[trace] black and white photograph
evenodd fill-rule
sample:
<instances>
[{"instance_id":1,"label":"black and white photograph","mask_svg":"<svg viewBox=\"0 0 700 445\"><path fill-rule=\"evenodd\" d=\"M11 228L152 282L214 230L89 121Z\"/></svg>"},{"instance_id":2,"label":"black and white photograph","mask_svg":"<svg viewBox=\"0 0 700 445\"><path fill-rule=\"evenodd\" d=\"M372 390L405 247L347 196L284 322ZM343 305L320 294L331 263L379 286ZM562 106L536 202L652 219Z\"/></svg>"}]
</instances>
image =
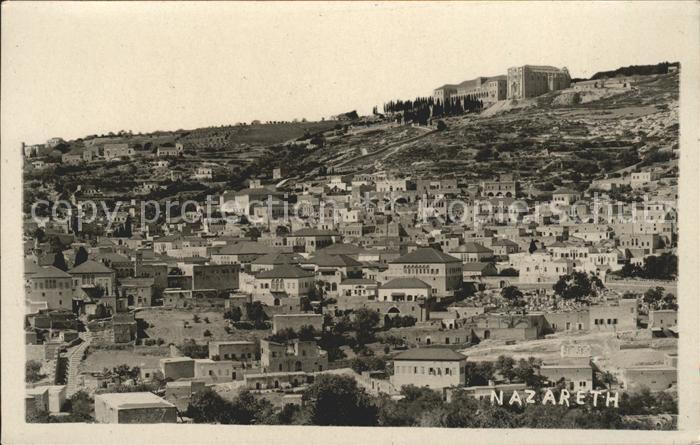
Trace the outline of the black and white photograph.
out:
<instances>
[{"instance_id":1,"label":"black and white photograph","mask_svg":"<svg viewBox=\"0 0 700 445\"><path fill-rule=\"evenodd\" d=\"M411 443L475 442L472 428L504 438L499 443L551 442L608 443L690 443L698 439L700 382L698 275L698 82L700 3L686 2L3 2L2 6L2 309L3 443L204 443L208 430L237 443Z\"/></svg>"}]
</instances>

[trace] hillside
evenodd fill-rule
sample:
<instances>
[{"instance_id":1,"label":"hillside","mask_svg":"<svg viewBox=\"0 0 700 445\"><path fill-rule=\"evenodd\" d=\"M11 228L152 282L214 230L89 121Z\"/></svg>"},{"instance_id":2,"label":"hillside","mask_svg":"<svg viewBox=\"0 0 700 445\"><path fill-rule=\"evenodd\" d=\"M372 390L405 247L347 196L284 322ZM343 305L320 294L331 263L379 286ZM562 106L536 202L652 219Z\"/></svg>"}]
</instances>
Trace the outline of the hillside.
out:
<instances>
[{"instance_id":1,"label":"hillside","mask_svg":"<svg viewBox=\"0 0 700 445\"><path fill-rule=\"evenodd\" d=\"M189 132L184 136L184 140L214 137L220 136L225 138L230 145L243 144L266 145L278 144L303 137L306 133L314 133L326 131L334 128L340 122L330 121L312 122L289 122L258 124L217 127L198 129Z\"/></svg>"},{"instance_id":2,"label":"hillside","mask_svg":"<svg viewBox=\"0 0 700 445\"><path fill-rule=\"evenodd\" d=\"M347 135L330 147L322 149L323 155L313 154L309 156L338 168L341 173L387 169L407 175L453 176L468 179L488 177L500 172L513 172L537 185L539 175L548 170L565 182L571 179L589 180L637 163L648 153L675 147L678 134L678 73L663 75L638 77L632 90L594 91L577 102L560 99L574 92L566 90L531 99L509 103L501 103L479 115L468 115L446 119L448 130L433 132L405 126L379 128L369 136ZM354 162L346 162L349 156L358 156ZM366 153L378 155L359 157ZM385 150L390 144L394 149Z\"/></svg>"},{"instance_id":3,"label":"hillside","mask_svg":"<svg viewBox=\"0 0 700 445\"><path fill-rule=\"evenodd\" d=\"M621 67L614 70L597 72L590 78L594 80L619 76L651 75L666 74L669 72L669 67L673 67L680 68L680 62L675 62L671 63L667 62L663 62L655 65L633 65L625 67Z\"/></svg>"},{"instance_id":4,"label":"hillside","mask_svg":"<svg viewBox=\"0 0 700 445\"><path fill-rule=\"evenodd\" d=\"M146 181L158 181L161 189L141 195L147 199L162 199L187 192L198 196L244 187L247 179L254 177L271 178L273 168L283 167L287 186L326 174L350 174L385 170L394 175L420 177L454 177L468 184L503 173L516 173L523 188L534 195L546 193L563 184L583 190L595 179L622 174L634 166L654 166L664 171L672 171L677 162L679 74L675 73L634 77L631 89L576 91L569 89L526 100L501 102L480 114L469 114L443 119L448 128L439 132L435 127L402 125L374 120L282 123L221 127L147 135L134 135L110 138L110 143L118 140L135 144L137 156L133 159L78 165L51 164L47 169L24 172L29 192L43 194L44 190L32 190L30 185L41 181L53 183L48 190L74 190L79 185L110 189L114 198L133 196L135 188ZM154 169L151 162L159 145L176 139L188 144L183 157L168 159L168 169ZM214 168L210 180L193 179L194 170L203 165ZM83 143L79 140L69 142L69 147Z\"/></svg>"}]
</instances>

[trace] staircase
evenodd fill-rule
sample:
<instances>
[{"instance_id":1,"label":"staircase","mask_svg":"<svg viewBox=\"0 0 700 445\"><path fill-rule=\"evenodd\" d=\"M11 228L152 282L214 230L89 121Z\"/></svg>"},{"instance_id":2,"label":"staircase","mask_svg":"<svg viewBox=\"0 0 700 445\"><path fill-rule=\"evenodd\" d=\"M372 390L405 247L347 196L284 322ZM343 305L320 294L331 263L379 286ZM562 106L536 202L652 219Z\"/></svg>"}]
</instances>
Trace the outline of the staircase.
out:
<instances>
[{"instance_id":1,"label":"staircase","mask_svg":"<svg viewBox=\"0 0 700 445\"><path fill-rule=\"evenodd\" d=\"M83 355L85 351L89 346L93 336L92 332L86 331L88 332L81 332L79 335L83 341L69 352L68 359L66 397L70 397L81 389L79 383L79 370Z\"/></svg>"}]
</instances>

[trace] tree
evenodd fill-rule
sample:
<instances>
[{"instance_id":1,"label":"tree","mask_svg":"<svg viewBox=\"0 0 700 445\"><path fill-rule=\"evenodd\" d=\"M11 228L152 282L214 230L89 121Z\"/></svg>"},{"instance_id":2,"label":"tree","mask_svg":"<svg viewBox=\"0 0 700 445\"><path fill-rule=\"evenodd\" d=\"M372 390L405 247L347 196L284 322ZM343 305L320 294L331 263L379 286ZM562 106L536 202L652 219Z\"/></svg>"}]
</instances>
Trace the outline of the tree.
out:
<instances>
[{"instance_id":1,"label":"tree","mask_svg":"<svg viewBox=\"0 0 700 445\"><path fill-rule=\"evenodd\" d=\"M109 317L109 311L107 307L103 304L97 304L95 308L94 319L103 319Z\"/></svg>"},{"instance_id":2,"label":"tree","mask_svg":"<svg viewBox=\"0 0 700 445\"><path fill-rule=\"evenodd\" d=\"M602 373L600 378L602 383L603 382L607 385L607 389L610 390L611 389L611 385L616 382L616 378L610 371L606 371Z\"/></svg>"},{"instance_id":3,"label":"tree","mask_svg":"<svg viewBox=\"0 0 700 445\"><path fill-rule=\"evenodd\" d=\"M208 358L208 345L204 344L204 345L197 344L194 339L185 339L178 347L184 356L196 359L199 358Z\"/></svg>"},{"instance_id":4,"label":"tree","mask_svg":"<svg viewBox=\"0 0 700 445\"><path fill-rule=\"evenodd\" d=\"M308 401L310 406L312 424L326 426L332 425L344 426L372 426L377 424L378 409L372 402L369 396L364 389L358 387L354 378L340 375L320 375L304 394L304 399Z\"/></svg>"},{"instance_id":5,"label":"tree","mask_svg":"<svg viewBox=\"0 0 700 445\"><path fill-rule=\"evenodd\" d=\"M620 269L620 274L624 277L629 277L640 276L644 273L643 272L642 268L637 265L628 262L628 263L624 264L621 270Z\"/></svg>"},{"instance_id":6,"label":"tree","mask_svg":"<svg viewBox=\"0 0 700 445\"><path fill-rule=\"evenodd\" d=\"M46 376L40 372L42 367L40 362L33 360L27 360L25 366L25 378L27 382L32 383L42 380Z\"/></svg>"},{"instance_id":7,"label":"tree","mask_svg":"<svg viewBox=\"0 0 700 445\"><path fill-rule=\"evenodd\" d=\"M257 240L261 235L261 233L259 229L255 227L250 227L245 230L245 236L253 240Z\"/></svg>"},{"instance_id":8,"label":"tree","mask_svg":"<svg viewBox=\"0 0 700 445\"><path fill-rule=\"evenodd\" d=\"M579 302L585 301L590 297L596 295L598 288L603 288L603 284L598 277L588 275L584 272L574 272L571 274L562 276L553 287L554 291L564 299L572 299Z\"/></svg>"},{"instance_id":9,"label":"tree","mask_svg":"<svg viewBox=\"0 0 700 445\"><path fill-rule=\"evenodd\" d=\"M658 287L650 288L644 293L643 302L647 304L650 308L655 309L659 309L660 305L663 298L663 293L665 288L656 286Z\"/></svg>"},{"instance_id":10,"label":"tree","mask_svg":"<svg viewBox=\"0 0 700 445\"><path fill-rule=\"evenodd\" d=\"M71 413L65 421L76 422L88 422L93 420L94 404L94 400L86 390L80 390L67 399L62 410Z\"/></svg>"},{"instance_id":11,"label":"tree","mask_svg":"<svg viewBox=\"0 0 700 445\"><path fill-rule=\"evenodd\" d=\"M116 380L118 384L121 384L123 381L131 379L136 379L140 376L140 371L139 367L131 367L126 364L123 364L113 368L110 373L112 378Z\"/></svg>"},{"instance_id":12,"label":"tree","mask_svg":"<svg viewBox=\"0 0 700 445\"><path fill-rule=\"evenodd\" d=\"M257 301L255 302L246 304L246 318L255 324L262 324L268 317L261 302Z\"/></svg>"},{"instance_id":13,"label":"tree","mask_svg":"<svg viewBox=\"0 0 700 445\"><path fill-rule=\"evenodd\" d=\"M494 366L495 370L502 376L509 381L513 380L515 378L516 374L514 369L515 365L515 360L511 357L502 355L497 358Z\"/></svg>"},{"instance_id":14,"label":"tree","mask_svg":"<svg viewBox=\"0 0 700 445\"><path fill-rule=\"evenodd\" d=\"M523 294L518 287L514 286L508 286L501 289L501 296L505 299L511 304L516 301L523 298Z\"/></svg>"},{"instance_id":15,"label":"tree","mask_svg":"<svg viewBox=\"0 0 700 445\"><path fill-rule=\"evenodd\" d=\"M353 321L352 328L356 333L356 337L359 344L362 345L370 343L374 340L374 332L379 322L379 314L375 311L365 308L360 308L355 312Z\"/></svg>"},{"instance_id":16,"label":"tree","mask_svg":"<svg viewBox=\"0 0 700 445\"><path fill-rule=\"evenodd\" d=\"M72 267L76 267L85 262L88 260L88 253L86 249L82 246L80 246L77 252L75 257L74 266Z\"/></svg>"},{"instance_id":17,"label":"tree","mask_svg":"<svg viewBox=\"0 0 700 445\"><path fill-rule=\"evenodd\" d=\"M224 312L223 318L231 321L236 322L240 321L242 317L242 312L240 308L241 307L235 306Z\"/></svg>"},{"instance_id":18,"label":"tree","mask_svg":"<svg viewBox=\"0 0 700 445\"><path fill-rule=\"evenodd\" d=\"M490 380L493 380L495 370L494 363L487 361L479 362L467 361L465 369L466 379L466 386L483 386L488 385Z\"/></svg>"},{"instance_id":19,"label":"tree","mask_svg":"<svg viewBox=\"0 0 700 445\"><path fill-rule=\"evenodd\" d=\"M53 266L65 272L69 269L68 268L65 258L62 252L60 251L54 255L54 259Z\"/></svg>"},{"instance_id":20,"label":"tree","mask_svg":"<svg viewBox=\"0 0 700 445\"><path fill-rule=\"evenodd\" d=\"M509 276L514 277L519 275L519 271L513 268L505 268L501 270L499 274L501 276Z\"/></svg>"},{"instance_id":21,"label":"tree","mask_svg":"<svg viewBox=\"0 0 700 445\"><path fill-rule=\"evenodd\" d=\"M123 225L122 225L115 230L113 234L115 237L126 238L130 238L132 235L132 219L130 215L128 215Z\"/></svg>"},{"instance_id":22,"label":"tree","mask_svg":"<svg viewBox=\"0 0 700 445\"><path fill-rule=\"evenodd\" d=\"M37 241L37 242L41 243L45 242L46 236L45 231L40 227L39 227L34 231L33 236Z\"/></svg>"},{"instance_id":23,"label":"tree","mask_svg":"<svg viewBox=\"0 0 700 445\"><path fill-rule=\"evenodd\" d=\"M378 420L380 426L416 426L420 425L420 419L424 412L430 411L439 408L442 404L442 398L439 392L426 387L417 387L413 385L406 385L401 388L401 395L404 395L403 399L396 401L387 396L379 397L377 404L379 409Z\"/></svg>"},{"instance_id":24,"label":"tree","mask_svg":"<svg viewBox=\"0 0 700 445\"><path fill-rule=\"evenodd\" d=\"M480 149L475 156L475 160L479 162L482 162L487 161L495 157L494 155L494 151L491 149L487 147Z\"/></svg>"},{"instance_id":25,"label":"tree","mask_svg":"<svg viewBox=\"0 0 700 445\"><path fill-rule=\"evenodd\" d=\"M352 360L350 366L356 373L360 374L365 371L382 371L386 369L386 361L381 358L373 356L368 357L357 357Z\"/></svg>"},{"instance_id":26,"label":"tree","mask_svg":"<svg viewBox=\"0 0 700 445\"><path fill-rule=\"evenodd\" d=\"M542 364L541 360L530 357L526 360L521 358L518 362L517 365L513 370L516 378L527 385L528 388L539 388L543 386L546 379L539 374L539 370Z\"/></svg>"},{"instance_id":27,"label":"tree","mask_svg":"<svg viewBox=\"0 0 700 445\"><path fill-rule=\"evenodd\" d=\"M293 330L295 329L291 328L287 328L279 330L275 333L267 337L267 340L272 341L278 343L285 343L290 340L298 338L298 334Z\"/></svg>"},{"instance_id":28,"label":"tree","mask_svg":"<svg viewBox=\"0 0 700 445\"><path fill-rule=\"evenodd\" d=\"M190 418L196 423L228 423L228 419L230 404L217 393L211 389L207 388L192 395L186 410L185 415Z\"/></svg>"},{"instance_id":29,"label":"tree","mask_svg":"<svg viewBox=\"0 0 700 445\"><path fill-rule=\"evenodd\" d=\"M644 258L643 275L644 278L653 279L662 279L666 280L675 278L677 274L678 264L678 259L676 255L669 253L664 253L658 256L649 256Z\"/></svg>"},{"instance_id":30,"label":"tree","mask_svg":"<svg viewBox=\"0 0 700 445\"><path fill-rule=\"evenodd\" d=\"M398 316L390 317L385 319L384 328L387 329L402 327L410 327L415 325L417 321L417 318L410 315L403 316L397 315Z\"/></svg>"},{"instance_id":31,"label":"tree","mask_svg":"<svg viewBox=\"0 0 700 445\"><path fill-rule=\"evenodd\" d=\"M531 240L530 245L528 249L528 251L531 255L533 253L537 250L537 246L535 240Z\"/></svg>"},{"instance_id":32,"label":"tree","mask_svg":"<svg viewBox=\"0 0 700 445\"><path fill-rule=\"evenodd\" d=\"M318 334L313 326L309 325L302 325L299 329L298 336L299 340L304 341L310 341L315 340L315 338Z\"/></svg>"},{"instance_id":33,"label":"tree","mask_svg":"<svg viewBox=\"0 0 700 445\"><path fill-rule=\"evenodd\" d=\"M666 310L676 310L678 309L677 298L674 294L670 293L667 293L664 297L662 301L661 309Z\"/></svg>"}]
</instances>

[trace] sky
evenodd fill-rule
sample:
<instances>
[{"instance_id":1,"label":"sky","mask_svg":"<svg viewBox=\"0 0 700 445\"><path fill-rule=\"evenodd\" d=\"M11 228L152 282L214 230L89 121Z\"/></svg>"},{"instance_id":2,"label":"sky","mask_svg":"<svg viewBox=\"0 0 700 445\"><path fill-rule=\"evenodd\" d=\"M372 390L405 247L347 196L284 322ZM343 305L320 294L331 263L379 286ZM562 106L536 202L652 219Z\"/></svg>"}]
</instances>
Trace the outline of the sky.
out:
<instances>
[{"instance_id":1,"label":"sky","mask_svg":"<svg viewBox=\"0 0 700 445\"><path fill-rule=\"evenodd\" d=\"M528 64L566 66L573 77L588 77L598 71L630 65L680 60L684 52L685 27L675 25L692 14L697 22L697 3L514 3L447 2L443 3L280 3L154 2L150 3L14 2L2 4L2 126L12 125L14 142L41 143L54 135L68 139L120 130L139 132L185 129L263 120L317 119L355 109L364 114L387 100L428 95L438 85L506 73L507 67Z\"/></svg>"}]
</instances>

